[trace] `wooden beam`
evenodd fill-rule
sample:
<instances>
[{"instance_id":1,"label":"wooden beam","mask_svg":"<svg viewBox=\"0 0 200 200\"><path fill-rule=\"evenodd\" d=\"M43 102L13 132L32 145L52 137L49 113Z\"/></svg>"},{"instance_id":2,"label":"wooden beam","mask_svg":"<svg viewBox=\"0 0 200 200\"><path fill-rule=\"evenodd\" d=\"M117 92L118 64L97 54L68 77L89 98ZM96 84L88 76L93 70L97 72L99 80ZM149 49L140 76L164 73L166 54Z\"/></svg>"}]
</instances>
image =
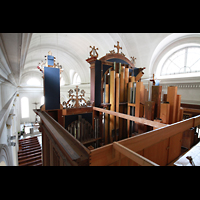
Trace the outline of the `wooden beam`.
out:
<instances>
[{"instance_id":1,"label":"wooden beam","mask_svg":"<svg viewBox=\"0 0 200 200\"><path fill-rule=\"evenodd\" d=\"M155 163L142 156L131 150L122 145L117 142L114 142L113 145L114 149L118 151L130 159L142 166L160 166Z\"/></svg>"},{"instance_id":2,"label":"wooden beam","mask_svg":"<svg viewBox=\"0 0 200 200\"><path fill-rule=\"evenodd\" d=\"M106 110L101 108L93 107L93 110L106 113L112 115L125 119L133 121L147 125L154 127L159 128L166 126L167 125L162 123L156 122L142 118L137 117L124 114L112 111Z\"/></svg>"}]
</instances>

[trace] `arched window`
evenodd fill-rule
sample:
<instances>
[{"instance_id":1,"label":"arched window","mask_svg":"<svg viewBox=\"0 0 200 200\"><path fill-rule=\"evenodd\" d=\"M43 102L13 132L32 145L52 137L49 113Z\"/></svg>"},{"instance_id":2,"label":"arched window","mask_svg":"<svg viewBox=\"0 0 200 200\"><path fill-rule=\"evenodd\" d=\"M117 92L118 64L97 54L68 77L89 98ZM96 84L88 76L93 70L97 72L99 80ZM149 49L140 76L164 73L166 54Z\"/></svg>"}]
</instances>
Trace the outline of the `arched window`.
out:
<instances>
[{"instance_id":1,"label":"arched window","mask_svg":"<svg viewBox=\"0 0 200 200\"><path fill-rule=\"evenodd\" d=\"M79 73L75 73L73 79L73 83L74 85L81 84L81 80L79 75L77 74Z\"/></svg>"},{"instance_id":2,"label":"arched window","mask_svg":"<svg viewBox=\"0 0 200 200\"><path fill-rule=\"evenodd\" d=\"M27 97L22 97L21 100L21 117L24 118L28 118L29 116L29 101Z\"/></svg>"},{"instance_id":3,"label":"arched window","mask_svg":"<svg viewBox=\"0 0 200 200\"><path fill-rule=\"evenodd\" d=\"M200 47L198 46L190 46L178 50L174 52L167 58L163 64L160 72L160 76L171 75L178 74L195 73L200 72Z\"/></svg>"},{"instance_id":4,"label":"arched window","mask_svg":"<svg viewBox=\"0 0 200 200\"><path fill-rule=\"evenodd\" d=\"M34 86L40 86L40 81L36 78L31 78L27 81L27 85Z\"/></svg>"}]
</instances>

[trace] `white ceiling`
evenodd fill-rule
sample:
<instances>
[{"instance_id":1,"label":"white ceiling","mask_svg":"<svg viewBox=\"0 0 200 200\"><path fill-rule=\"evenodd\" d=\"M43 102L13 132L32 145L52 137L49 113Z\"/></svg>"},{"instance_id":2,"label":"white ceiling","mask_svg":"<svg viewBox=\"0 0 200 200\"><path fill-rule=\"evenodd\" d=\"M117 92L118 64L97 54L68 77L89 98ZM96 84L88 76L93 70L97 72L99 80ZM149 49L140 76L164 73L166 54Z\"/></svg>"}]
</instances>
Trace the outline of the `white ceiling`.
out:
<instances>
[{"instance_id":1,"label":"white ceiling","mask_svg":"<svg viewBox=\"0 0 200 200\"><path fill-rule=\"evenodd\" d=\"M35 76L41 76L39 71L36 67L41 60L44 60L44 56L51 50L52 54L56 57L56 61L63 66L64 71L63 76L66 84L71 84L69 72L71 68L80 75L81 80L82 84L90 82L90 73L89 64L85 61L89 56L90 49L89 46L93 46L98 47L99 58L103 56L111 50L114 49L114 45L116 45L118 40L121 47L122 45L122 51L129 60L131 56L137 57L136 63L136 67L146 67L145 73L147 78L149 76L148 72L148 68L151 57L156 47L169 33L33 33L27 55L23 73L21 85L23 82L23 78L31 74Z\"/></svg>"},{"instance_id":2,"label":"white ceiling","mask_svg":"<svg viewBox=\"0 0 200 200\"><path fill-rule=\"evenodd\" d=\"M42 73L37 69L38 63L44 60L44 56L48 54L49 50L56 58L56 62L63 66L64 71L63 76L65 84L71 84L70 73L68 72L72 69L79 74L82 84L90 82L90 65L85 61L89 57L90 47L88 46L93 46L98 47L99 58L103 57L109 50L113 50L118 40L122 50L122 51L129 60L131 56L136 57L136 67L147 67L144 71L145 75L142 77L147 78L152 76L149 66L151 61L152 56L155 52L155 50L160 43L171 36L176 34L164 33L35 33L31 34L17 33L0 33L0 50L4 48L5 49L4 58L7 57L7 63L11 72L13 82L20 86L26 85L27 80L31 77L36 77L42 82ZM10 75L9 71L6 75Z\"/></svg>"}]
</instances>

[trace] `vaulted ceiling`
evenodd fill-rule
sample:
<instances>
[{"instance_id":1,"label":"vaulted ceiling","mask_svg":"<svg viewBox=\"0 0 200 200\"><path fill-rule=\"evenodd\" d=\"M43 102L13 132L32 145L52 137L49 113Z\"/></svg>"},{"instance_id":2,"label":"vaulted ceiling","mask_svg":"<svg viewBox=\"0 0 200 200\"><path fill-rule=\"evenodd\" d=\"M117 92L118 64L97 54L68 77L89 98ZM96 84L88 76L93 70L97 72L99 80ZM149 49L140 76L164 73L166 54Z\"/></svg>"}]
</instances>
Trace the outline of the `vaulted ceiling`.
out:
<instances>
[{"instance_id":1,"label":"vaulted ceiling","mask_svg":"<svg viewBox=\"0 0 200 200\"><path fill-rule=\"evenodd\" d=\"M30 74L36 76L40 75L41 76L39 71L36 67L41 60L44 60L44 56L51 50L52 54L56 57L56 62L62 65L64 70L63 75L64 80L66 84L71 84L72 82L69 71L73 70L78 73L81 79L82 84L90 82L90 73L89 64L85 60L89 57L90 47L88 46L94 46L98 48L99 58L103 56L111 50L114 49L114 45L116 45L118 40L121 47L122 45L122 51L129 60L131 56L137 57L136 63L136 67L144 67L148 68L149 63L152 55L156 47L169 33L34 33L31 40L24 68L21 85L23 82L23 77L26 81L25 77ZM145 73L148 73L148 69L147 69Z\"/></svg>"},{"instance_id":2,"label":"vaulted ceiling","mask_svg":"<svg viewBox=\"0 0 200 200\"><path fill-rule=\"evenodd\" d=\"M90 81L90 67L86 60L89 56L90 48L89 46L94 46L98 48L99 59L111 50L113 50L118 40L121 47L122 47L122 51L129 60L131 56L136 58L136 67L146 67L144 78L148 78L152 76L149 66L153 55L159 44L175 34L165 33L35 33L31 34L25 33L0 33L0 53L1 57L0 68L0 80L6 79L12 82L17 86L25 86L27 81L31 77L37 77L42 83L42 74L37 68L39 62L44 61L44 57L50 50L56 58L56 62L63 66L64 71L62 75L66 85L72 83L70 75L70 70L73 70L79 74L82 84L89 83Z\"/></svg>"}]
</instances>

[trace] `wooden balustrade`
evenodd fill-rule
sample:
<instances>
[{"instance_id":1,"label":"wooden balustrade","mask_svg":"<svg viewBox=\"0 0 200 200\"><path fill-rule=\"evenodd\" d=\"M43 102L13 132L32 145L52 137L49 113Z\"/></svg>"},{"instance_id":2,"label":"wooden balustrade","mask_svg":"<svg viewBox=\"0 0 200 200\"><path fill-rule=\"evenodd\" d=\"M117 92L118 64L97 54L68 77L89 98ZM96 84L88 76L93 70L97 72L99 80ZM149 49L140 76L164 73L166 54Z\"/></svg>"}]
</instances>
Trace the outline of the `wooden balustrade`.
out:
<instances>
[{"instance_id":1,"label":"wooden balustrade","mask_svg":"<svg viewBox=\"0 0 200 200\"><path fill-rule=\"evenodd\" d=\"M42 143L43 149L42 147L43 161L43 166L70 166L89 165L89 150L76 139L62 126L48 114L46 112L42 112L39 110L34 110L40 117L41 119L40 128L42 132Z\"/></svg>"},{"instance_id":2,"label":"wooden balustrade","mask_svg":"<svg viewBox=\"0 0 200 200\"><path fill-rule=\"evenodd\" d=\"M183 131L187 130L192 127L200 126L200 115L169 125L164 124L153 121L124 114L100 108L93 107L94 112L106 113L120 118L141 123L155 127L156 129L139 135L128 138L91 150L88 149L48 114L39 110L34 110L41 118L40 128L42 132L43 154L43 165L62 165L66 166L71 165L75 166L80 165L86 165L95 166L99 165L103 166L108 165L112 166L119 165L133 165L131 166L143 165L147 166L167 165L180 155L182 138Z\"/></svg>"}]
</instances>

